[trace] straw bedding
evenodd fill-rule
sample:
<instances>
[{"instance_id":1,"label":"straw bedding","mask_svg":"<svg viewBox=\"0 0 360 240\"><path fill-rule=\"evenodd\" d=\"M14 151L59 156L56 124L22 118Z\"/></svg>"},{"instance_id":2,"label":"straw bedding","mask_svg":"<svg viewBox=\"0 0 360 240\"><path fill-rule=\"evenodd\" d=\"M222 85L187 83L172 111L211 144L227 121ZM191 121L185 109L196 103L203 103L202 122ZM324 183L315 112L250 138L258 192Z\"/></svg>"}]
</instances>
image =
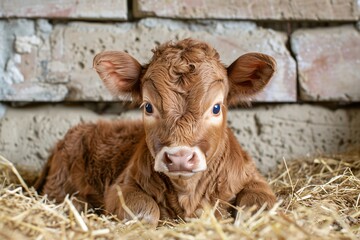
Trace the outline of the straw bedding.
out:
<instances>
[{"instance_id":1,"label":"straw bedding","mask_svg":"<svg viewBox=\"0 0 360 240\"><path fill-rule=\"evenodd\" d=\"M39 195L31 188L27 187L10 162L3 158L0 159L1 176L0 193L0 239L112 239L116 238L125 239L360 239L360 149L343 154L300 159L289 162L284 159L282 164L270 174L269 180L279 200L275 207L269 211L260 210L254 214L244 210L240 209L236 219L216 220L213 213L216 207L206 210L200 218L181 220L174 222L164 222L156 229L151 228L135 220L125 223L118 222L115 217L94 214L94 210L90 209L85 213L77 213L69 197L61 204L56 204Z\"/></svg>"}]
</instances>

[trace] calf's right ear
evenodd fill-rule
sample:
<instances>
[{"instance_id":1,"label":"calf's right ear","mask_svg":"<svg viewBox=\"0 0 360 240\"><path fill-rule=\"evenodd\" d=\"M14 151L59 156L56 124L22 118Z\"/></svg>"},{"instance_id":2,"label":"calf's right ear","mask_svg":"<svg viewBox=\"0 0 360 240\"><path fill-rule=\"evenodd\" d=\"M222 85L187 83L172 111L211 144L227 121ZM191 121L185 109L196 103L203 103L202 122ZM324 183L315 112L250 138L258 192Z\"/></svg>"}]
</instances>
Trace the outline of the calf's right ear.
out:
<instances>
[{"instance_id":1,"label":"calf's right ear","mask_svg":"<svg viewBox=\"0 0 360 240\"><path fill-rule=\"evenodd\" d=\"M132 100L136 102L140 100L140 79L139 79L142 69L142 67L138 61L128 54L124 52L116 51L106 51L95 55L93 62L93 68L95 69L109 91L115 96L121 97L123 98L132 97Z\"/></svg>"}]
</instances>

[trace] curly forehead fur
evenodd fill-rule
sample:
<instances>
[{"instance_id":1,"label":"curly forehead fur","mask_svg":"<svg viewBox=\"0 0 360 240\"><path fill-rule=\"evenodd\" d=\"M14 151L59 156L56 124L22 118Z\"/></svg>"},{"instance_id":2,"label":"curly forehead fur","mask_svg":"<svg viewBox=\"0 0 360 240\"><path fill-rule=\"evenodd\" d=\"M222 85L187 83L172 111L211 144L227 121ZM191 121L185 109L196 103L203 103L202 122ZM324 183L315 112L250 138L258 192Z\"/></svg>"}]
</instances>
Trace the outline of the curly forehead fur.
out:
<instances>
[{"instance_id":1,"label":"curly forehead fur","mask_svg":"<svg viewBox=\"0 0 360 240\"><path fill-rule=\"evenodd\" d=\"M149 81L151 84L152 94L158 94L161 99L162 105L160 108L165 114L169 111L176 115L183 115L187 108L191 108L191 103L196 101L195 97L201 100L206 93L209 87L212 83L226 78L226 70L224 66L220 61L218 52L212 47L206 43L191 39L187 39L177 42L168 42L159 46L153 50L154 54L152 58L151 63L144 68L145 72L142 79L142 85ZM199 110L193 109L192 113L196 115ZM199 103L197 101L197 109Z\"/></svg>"},{"instance_id":2,"label":"curly forehead fur","mask_svg":"<svg viewBox=\"0 0 360 240\"><path fill-rule=\"evenodd\" d=\"M153 50L154 55L153 60L158 59L165 58L166 62L170 58L176 59L181 59L192 62L201 62L207 58L215 59L219 59L219 55L217 51L212 47L206 43L202 42L192 39L186 39L182 41L174 42L170 41L166 43L159 46Z\"/></svg>"}]
</instances>

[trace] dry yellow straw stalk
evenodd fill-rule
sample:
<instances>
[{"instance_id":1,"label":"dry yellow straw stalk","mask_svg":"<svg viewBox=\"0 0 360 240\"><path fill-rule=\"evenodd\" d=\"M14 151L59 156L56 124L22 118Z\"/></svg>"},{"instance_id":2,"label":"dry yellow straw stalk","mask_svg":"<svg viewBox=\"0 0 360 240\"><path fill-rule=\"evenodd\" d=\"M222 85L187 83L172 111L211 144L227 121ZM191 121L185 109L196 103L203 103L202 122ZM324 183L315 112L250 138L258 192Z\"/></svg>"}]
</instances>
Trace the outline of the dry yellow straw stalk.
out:
<instances>
[{"instance_id":1,"label":"dry yellow straw stalk","mask_svg":"<svg viewBox=\"0 0 360 240\"><path fill-rule=\"evenodd\" d=\"M0 156L0 169L2 169L0 192L0 239L112 239L116 238L125 239L213 239L360 239L360 149L344 154L295 160L290 162L283 158L283 163L269 176L269 180L279 199L278 203L269 211L261 209L255 214L239 209L236 219L229 219L217 220L214 215L216 206L205 210L201 217L192 219L179 220L175 222L164 221L156 230L152 228L142 224L136 220L125 223L119 222L115 217L95 214L91 209L84 213L77 212L70 198L66 198L62 204L56 204L37 194L33 189L28 187L15 168L9 161ZM19 184L10 181L7 173L13 173L18 179Z\"/></svg>"}]
</instances>

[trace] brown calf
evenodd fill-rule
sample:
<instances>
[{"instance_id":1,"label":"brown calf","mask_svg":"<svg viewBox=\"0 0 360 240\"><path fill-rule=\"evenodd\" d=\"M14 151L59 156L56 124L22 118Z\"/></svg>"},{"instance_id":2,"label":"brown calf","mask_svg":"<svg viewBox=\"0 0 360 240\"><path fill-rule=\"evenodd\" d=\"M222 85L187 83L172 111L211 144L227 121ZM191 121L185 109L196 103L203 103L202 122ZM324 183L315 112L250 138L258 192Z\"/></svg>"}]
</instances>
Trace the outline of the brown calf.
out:
<instances>
[{"instance_id":1,"label":"brown calf","mask_svg":"<svg viewBox=\"0 0 360 240\"><path fill-rule=\"evenodd\" d=\"M241 148L227 124L226 117L228 104L234 104L258 92L267 84L274 72L276 63L272 57L258 53L251 53L241 56L226 69L220 61L218 52L206 43L190 39L186 39L175 43L169 42L160 46L153 51L154 55L149 64L142 66L127 53L114 51L99 53L94 59L94 67L109 90L115 95L128 95L143 108L143 122L118 121L81 124L69 130L65 137L57 145L36 185L41 192L58 201L62 201L67 194L73 194L95 207L104 207L106 211L115 214L121 219L131 219L120 203L118 189L122 192L127 207L139 218L156 225L160 219L194 216L196 211L207 205L212 205L219 199L234 205L242 206L263 205L272 206L275 200L275 196L264 179L259 173L251 159Z\"/></svg>"}]
</instances>

